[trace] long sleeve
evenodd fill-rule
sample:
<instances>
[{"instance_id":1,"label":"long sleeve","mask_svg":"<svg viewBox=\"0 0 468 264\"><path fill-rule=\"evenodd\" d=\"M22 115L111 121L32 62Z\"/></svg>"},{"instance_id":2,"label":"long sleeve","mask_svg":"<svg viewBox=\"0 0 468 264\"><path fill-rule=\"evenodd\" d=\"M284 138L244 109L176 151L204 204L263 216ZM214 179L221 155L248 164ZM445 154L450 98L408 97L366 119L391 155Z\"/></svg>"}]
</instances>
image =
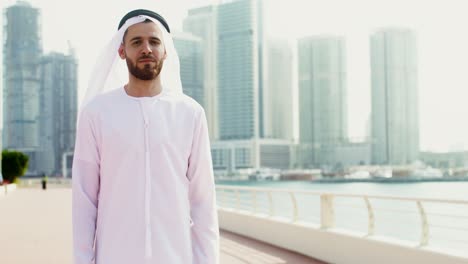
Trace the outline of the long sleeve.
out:
<instances>
[{"instance_id":1,"label":"long sleeve","mask_svg":"<svg viewBox=\"0 0 468 264\"><path fill-rule=\"evenodd\" d=\"M95 239L99 188L99 160L100 160L97 134L91 118L86 111L82 111L79 118L77 129L74 155L72 173L72 212L74 264L90 264L95 263L95 258L94 243Z\"/></svg>"},{"instance_id":2,"label":"long sleeve","mask_svg":"<svg viewBox=\"0 0 468 264\"><path fill-rule=\"evenodd\" d=\"M205 113L201 110L196 119L195 128L187 175L190 182L190 195L191 217L193 225L191 229L191 234L193 258L193 264L219 264L219 230L216 203L215 186L212 165L211 152L207 124Z\"/></svg>"}]
</instances>

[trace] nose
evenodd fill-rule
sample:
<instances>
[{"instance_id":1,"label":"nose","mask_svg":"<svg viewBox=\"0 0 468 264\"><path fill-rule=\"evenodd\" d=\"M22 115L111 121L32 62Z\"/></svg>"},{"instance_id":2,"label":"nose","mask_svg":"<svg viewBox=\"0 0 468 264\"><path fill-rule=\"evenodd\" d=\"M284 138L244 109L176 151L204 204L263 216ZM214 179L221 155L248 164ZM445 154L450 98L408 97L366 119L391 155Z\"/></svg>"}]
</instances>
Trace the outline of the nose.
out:
<instances>
[{"instance_id":1,"label":"nose","mask_svg":"<svg viewBox=\"0 0 468 264\"><path fill-rule=\"evenodd\" d=\"M151 46L149 42L145 42L143 45L142 49L142 53L147 54L148 54L152 53Z\"/></svg>"}]
</instances>

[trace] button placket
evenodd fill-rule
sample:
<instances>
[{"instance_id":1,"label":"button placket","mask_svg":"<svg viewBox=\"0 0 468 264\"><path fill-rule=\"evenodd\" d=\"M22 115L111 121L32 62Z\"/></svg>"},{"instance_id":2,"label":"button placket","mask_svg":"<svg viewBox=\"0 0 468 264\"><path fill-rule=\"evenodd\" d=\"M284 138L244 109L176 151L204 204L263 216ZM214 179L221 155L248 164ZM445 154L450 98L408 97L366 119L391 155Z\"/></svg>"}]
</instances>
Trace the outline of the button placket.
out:
<instances>
[{"instance_id":1,"label":"button placket","mask_svg":"<svg viewBox=\"0 0 468 264\"><path fill-rule=\"evenodd\" d=\"M149 120L145 103L145 101L140 101L140 108L142 112L143 118L144 131L145 149L145 230L145 255L148 259L152 257L152 246L151 229L150 208L151 190L150 163L149 130Z\"/></svg>"}]
</instances>

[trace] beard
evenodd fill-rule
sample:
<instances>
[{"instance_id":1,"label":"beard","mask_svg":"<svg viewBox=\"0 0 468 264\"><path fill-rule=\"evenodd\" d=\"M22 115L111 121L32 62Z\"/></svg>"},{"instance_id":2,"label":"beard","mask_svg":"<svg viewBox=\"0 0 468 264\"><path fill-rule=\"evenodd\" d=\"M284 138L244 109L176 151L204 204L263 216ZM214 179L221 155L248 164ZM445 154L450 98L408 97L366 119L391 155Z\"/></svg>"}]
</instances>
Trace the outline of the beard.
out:
<instances>
[{"instance_id":1,"label":"beard","mask_svg":"<svg viewBox=\"0 0 468 264\"><path fill-rule=\"evenodd\" d=\"M149 63L144 64L144 68L139 68L136 62L133 62L130 58L126 58L126 62L128 67L129 72L136 78L142 80L148 81L156 79L159 75L162 69L163 63L163 59L159 60L155 60L155 64L154 66ZM154 57L148 56L143 56L139 58L138 59L138 60L143 59L155 59Z\"/></svg>"}]
</instances>

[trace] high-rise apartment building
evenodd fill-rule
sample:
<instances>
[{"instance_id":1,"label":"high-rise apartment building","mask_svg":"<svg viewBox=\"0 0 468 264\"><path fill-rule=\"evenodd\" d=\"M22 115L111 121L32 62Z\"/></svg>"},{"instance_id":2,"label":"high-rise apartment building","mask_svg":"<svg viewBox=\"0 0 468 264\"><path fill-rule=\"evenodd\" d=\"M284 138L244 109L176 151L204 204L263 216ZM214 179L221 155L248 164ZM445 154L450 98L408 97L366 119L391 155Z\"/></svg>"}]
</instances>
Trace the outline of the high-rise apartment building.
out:
<instances>
[{"instance_id":1,"label":"high-rise apartment building","mask_svg":"<svg viewBox=\"0 0 468 264\"><path fill-rule=\"evenodd\" d=\"M239 0L221 4L218 8L218 85L219 132L221 140L234 140L259 138L262 132L261 111L261 98L262 59L260 46L263 40L261 21L258 16L258 1L252 0Z\"/></svg>"},{"instance_id":2,"label":"high-rise apartment building","mask_svg":"<svg viewBox=\"0 0 468 264\"><path fill-rule=\"evenodd\" d=\"M188 10L188 16L184 19L183 26L183 30L201 38L201 44L203 55L203 67L204 107L207 119L210 138L214 140L219 138L218 125L218 97L217 93L218 89L217 81L218 83L217 46L217 5L211 5L209 6L201 7Z\"/></svg>"},{"instance_id":3,"label":"high-rise apartment building","mask_svg":"<svg viewBox=\"0 0 468 264\"><path fill-rule=\"evenodd\" d=\"M263 128L264 126L263 138L273 139L292 140L294 136L293 133L294 120L293 115L293 55L291 47L287 41L279 39L268 39L266 47L266 55L264 59L265 63L264 72L264 87L262 95L263 99Z\"/></svg>"},{"instance_id":4,"label":"high-rise apartment building","mask_svg":"<svg viewBox=\"0 0 468 264\"><path fill-rule=\"evenodd\" d=\"M377 164L397 165L408 164L418 159L419 149L418 87L417 80L417 60L416 35L412 30L406 29L391 28L377 31L370 37L372 107L371 120L372 163Z\"/></svg>"},{"instance_id":5,"label":"high-rise apartment building","mask_svg":"<svg viewBox=\"0 0 468 264\"><path fill-rule=\"evenodd\" d=\"M40 138L39 151L42 154L38 156L39 163L38 170L42 173L61 173L62 158L65 153L73 151L75 142L77 109L77 62L73 54L67 55L56 53L52 53L42 57L40 64L40 77L41 82L40 91L39 137Z\"/></svg>"},{"instance_id":6,"label":"high-rise apartment building","mask_svg":"<svg viewBox=\"0 0 468 264\"><path fill-rule=\"evenodd\" d=\"M217 8L217 63L218 73L217 90L218 99L219 141L213 144L213 159L215 168L231 170L246 169L277 168L285 169L290 167L291 146L292 140L285 129L278 128L278 123L284 122L283 116L276 116L269 110L287 108L292 92L279 105L278 97L285 93L275 94L278 89L292 90L292 84L288 86L289 76L272 76L280 71L268 63L268 52L276 53L277 58L270 58L272 63L280 63L288 59L288 53L280 53L274 45L271 50L266 41L263 22L263 0L238 0L222 3ZM280 83L287 87L279 87Z\"/></svg>"},{"instance_id":7,"label":"high-rise apartment building","mask_svg":"<svg viewBox=\"0 0 468 264\"><path fill-rule=\"evenodd\" d=\"M3 148L18 150L23 152L30 157L29 166L29 171L35 171L37 164L35 157L39 144L38 132L39 128L38 117L40 109L39 106L39 91L40 87L39 70L39 64L42 53L41 31L40 24L40 13L39 9L32 7L29 3L22 1L18 1L17 3L9 7L4 10L4 16L3 70Z\"/></svg>"},{"instance_id":8,"label":"high-rise apartment building","mask_svg":"<svg viewBox=\"0 0 468 264\"><path fill-rule=\"evenodd\" d=\"M196 100L200 104L205 107L204 71L203 57L202 40L199 38L189 33L180 32L173 34L174 45L178 54L180 62L180 76L184 92L186 94Z\"/></svg>"},{"instance_id":9,"label":"high-rise apartment building","mask_svg":"<svg viewBox=\"0 0 468 264\"><path fill-rule=\"evenodd\" d=\"M300 39L298 45L299 117L300 127L299 136L300 162L303 167L333 167L339 162L335 152L347 139L347 113L346 78L346 51L344 38L333 36L314 36Z\"/></svg>"}]
</instances>

